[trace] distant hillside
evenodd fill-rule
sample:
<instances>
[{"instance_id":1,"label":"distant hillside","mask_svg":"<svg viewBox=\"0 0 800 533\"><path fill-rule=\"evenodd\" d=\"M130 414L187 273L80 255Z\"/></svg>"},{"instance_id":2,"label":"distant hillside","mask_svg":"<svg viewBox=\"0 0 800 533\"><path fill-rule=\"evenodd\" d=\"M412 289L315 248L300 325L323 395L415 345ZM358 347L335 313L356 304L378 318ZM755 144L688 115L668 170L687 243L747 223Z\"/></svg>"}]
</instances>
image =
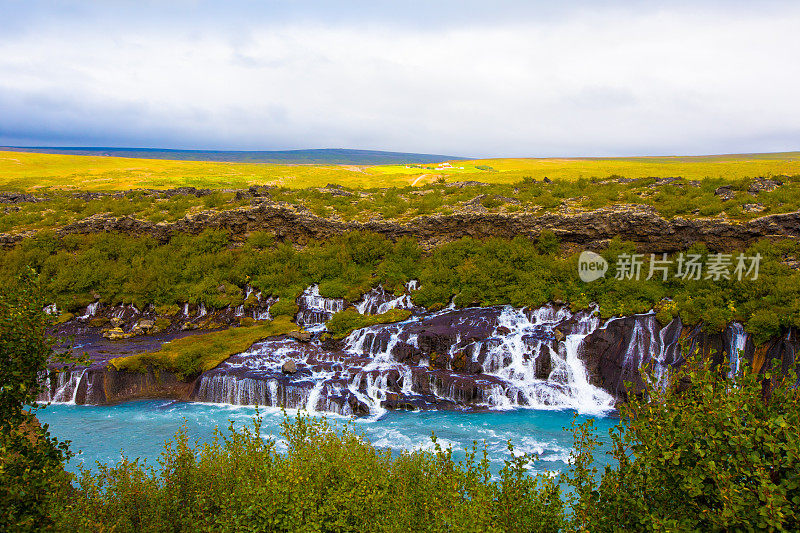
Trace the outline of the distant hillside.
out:
<instances>
[{"instance_id":1,"label":"distant hillside","mask_svg":"<svg viewBox=\"0 0 800 533\"><path fill-rule=\"evenodd\" d=\"M225 151L203 150L180 150L136 148L76 147L0 147L1 150L73 155L106 156L146 159L255 163L296 164L336 164L359 165L410 164L429 164L466 158L442 155L344 149L319 149L276 151Z\"/></svg>"}]
</instances>

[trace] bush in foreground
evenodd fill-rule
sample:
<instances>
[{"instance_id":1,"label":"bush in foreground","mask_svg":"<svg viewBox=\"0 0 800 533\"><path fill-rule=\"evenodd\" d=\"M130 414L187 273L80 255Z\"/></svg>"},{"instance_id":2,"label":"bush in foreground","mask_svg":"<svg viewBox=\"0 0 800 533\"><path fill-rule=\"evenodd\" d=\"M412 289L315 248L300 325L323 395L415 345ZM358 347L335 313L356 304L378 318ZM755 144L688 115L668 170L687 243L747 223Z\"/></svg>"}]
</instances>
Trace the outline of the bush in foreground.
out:
<instances>
[{"instance_id":1,"label":"bush in foreground","mask_svg":"<svg viewBox=\"0 0 800 533\"><path fill-rule=\"evenodd\" d=\"M146 468L138 462L125 459L114 467L100 466L96 473L82 472L76 496L54 511L60 529L67 531L451 531L558 531L563 525L564 510L557 483L550 476L528 476L525 466L529 458L522 457L509 461L496 480L492 480L485 451L479 459L476 446L463 462L455 462L449 450L395 454L377 450L348 425L339 428L326 421L300 416L293 422L284 421L282 434L288 451L279 454L275 440L261 438L258 418L254 427L217 435L213 442L191 446L184 429L167 446L157 467Z\"/></svg>"},{"instance_id":2,"label":"bush in foreground","mask_svg":"<svg viewBox=\"0 0 800 533\"><path fill-rule=\"evenodd\" d=\"M51 524L50 509L58 495L68 488L69 478L63 467L63 462L71 456L67 443L61 443L49 434L47 426L40 425L34 414L37 408L35 401L39 388L38 375L51 357L66 363L73 359L68 355L55 356L52 349L55 341L46 335L46 329L51 320L42 310L45 304L36 277L29 275L10 287L0 287L0 531L45 531Z\"/></svg>"},{"instance_id":3,"label":"bush in foreground","mask_svg":"<svg viewBox=\"0 0 800 533\"><path fill-rule=\"evenodd\" d=\"M647 398L634 396L621 410L625 423L612 430L612 452L616 465L607 467L599 482L590 465L591 450L596 443L589 425L577 429L575 464L569 480L578 496L573 503L574 530L586 531L799 531L800 525L800 393L795 372L756 374L746 368L737 378L729 378L726 365L710 367L703 361L692 361L678 370L666 388L652 380L648 387Z\"/></svg>"}]
</instances>

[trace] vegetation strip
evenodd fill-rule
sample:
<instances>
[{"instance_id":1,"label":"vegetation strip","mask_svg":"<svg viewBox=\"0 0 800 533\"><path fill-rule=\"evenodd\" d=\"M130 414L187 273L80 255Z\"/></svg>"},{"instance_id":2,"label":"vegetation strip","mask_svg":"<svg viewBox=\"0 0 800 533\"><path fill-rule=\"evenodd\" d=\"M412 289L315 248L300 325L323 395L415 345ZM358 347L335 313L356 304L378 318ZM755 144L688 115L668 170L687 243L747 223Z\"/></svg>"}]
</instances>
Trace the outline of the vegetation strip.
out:
<instances>
[{"instance_id":1,"label":"vegetation strip","mask_svg":"<svg viewBox=\"0 0 800 533\"><path fill-rule=\"evenodd\" d=\"M46 297L63 313L79 313L98 296L104 305L133 304L139 309L178 306L184 303L203 304L211 310L250 304L243 299L247 287L281 299L271 307L271 316L292 316L298 311L294 300L309 286L318 282L321 295L355 301L379 283L389 292L401 291L409 280L418 279L421 287L411 295L415 304L435 311L453 302L457 307L503 305L538 307L548 302L567 302L575 311L597 303L602 317L630 315L655 309L662 324L678 316L689 326L703 322L708 332L721 331L730 321L741 321L757 342L763 342L791 326L800 326L800 273L796 268L800 252L798 241L760 242L741 252L748 256L762 255L758 279L694 279L675 276L674 268L665 281L660 274L647 279L646 266L639 280L616 278L616 262L619 255L636 253L634 245L613 239L601 254L611 265L606 277L587 284L578 277L578 254L561 254L557 237L545 232L535 241L526 238L481 240L466 238L424 251L414 239L404 238L395 242L374 233L352 232L299 249L263 233L252 233L243 245L234 246L226 232L209 230L198 236L180 235L163 245L148 237L107 234L58 238L44 236L24 241L13 249L0 252L0 284L12 285L29 266L41 274ZM698 254L704 264L712 253L703 245L693 245L685 253Z\"/></svg>"},{"instance_id":2,"label":"vegetation strip","mask_svg":"<svg viewBox=\"0 0 800 533\"><path fill-rule=\"evenodd\" d=\"M182 379L212 369L234 354L244 352L255 343L265 338L288 333L300 329L285 316L269 322L246 327L238 327L225 330L181 338L164 345L159 351L137 354L113 359L108 363L117 370L137 372L144 372L149 366L172 372Z\"/></svg>"}]
</instances>

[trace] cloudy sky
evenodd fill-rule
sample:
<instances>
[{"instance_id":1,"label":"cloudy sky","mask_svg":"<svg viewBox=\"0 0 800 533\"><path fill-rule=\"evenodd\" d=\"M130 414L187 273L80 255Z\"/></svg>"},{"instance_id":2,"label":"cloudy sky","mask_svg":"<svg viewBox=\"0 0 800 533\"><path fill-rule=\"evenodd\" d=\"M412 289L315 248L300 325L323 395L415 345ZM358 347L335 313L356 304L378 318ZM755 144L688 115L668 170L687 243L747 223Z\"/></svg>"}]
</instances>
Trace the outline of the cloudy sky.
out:
<instances>
[{"instance_id":1,"label":"cloudy sky","mask_svg":"<svg viewBox=\"0 0 800 533\"><path fill-rule=\"evenodd\" d=\"M99 146L261 150L339 147L479 156L550 156L694 154L800 150L800 1L553 2L372 0L368 2L290 1L181 1L161 2L0 0L0 145Z\"/></svg>"}]
</instances>

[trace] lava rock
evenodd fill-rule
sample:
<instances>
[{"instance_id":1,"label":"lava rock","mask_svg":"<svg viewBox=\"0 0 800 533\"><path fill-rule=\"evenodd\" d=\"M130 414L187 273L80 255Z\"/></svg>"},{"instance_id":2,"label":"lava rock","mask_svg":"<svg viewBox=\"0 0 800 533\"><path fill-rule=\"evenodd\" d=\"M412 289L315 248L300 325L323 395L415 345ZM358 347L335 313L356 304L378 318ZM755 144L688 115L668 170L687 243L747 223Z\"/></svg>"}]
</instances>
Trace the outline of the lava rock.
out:
<instances>
[{"instance_id":1,"label":"lava rock","mask_svg":"<svg viewBox=\"0 0 800 533\"><path fill-rule=\"evenodd\" d=\"M733 199L735 194L730 186L722 186L717 188L714 193L715 195L720 197L723 200L728 200Z\"/></svg>"}]
</instances>

